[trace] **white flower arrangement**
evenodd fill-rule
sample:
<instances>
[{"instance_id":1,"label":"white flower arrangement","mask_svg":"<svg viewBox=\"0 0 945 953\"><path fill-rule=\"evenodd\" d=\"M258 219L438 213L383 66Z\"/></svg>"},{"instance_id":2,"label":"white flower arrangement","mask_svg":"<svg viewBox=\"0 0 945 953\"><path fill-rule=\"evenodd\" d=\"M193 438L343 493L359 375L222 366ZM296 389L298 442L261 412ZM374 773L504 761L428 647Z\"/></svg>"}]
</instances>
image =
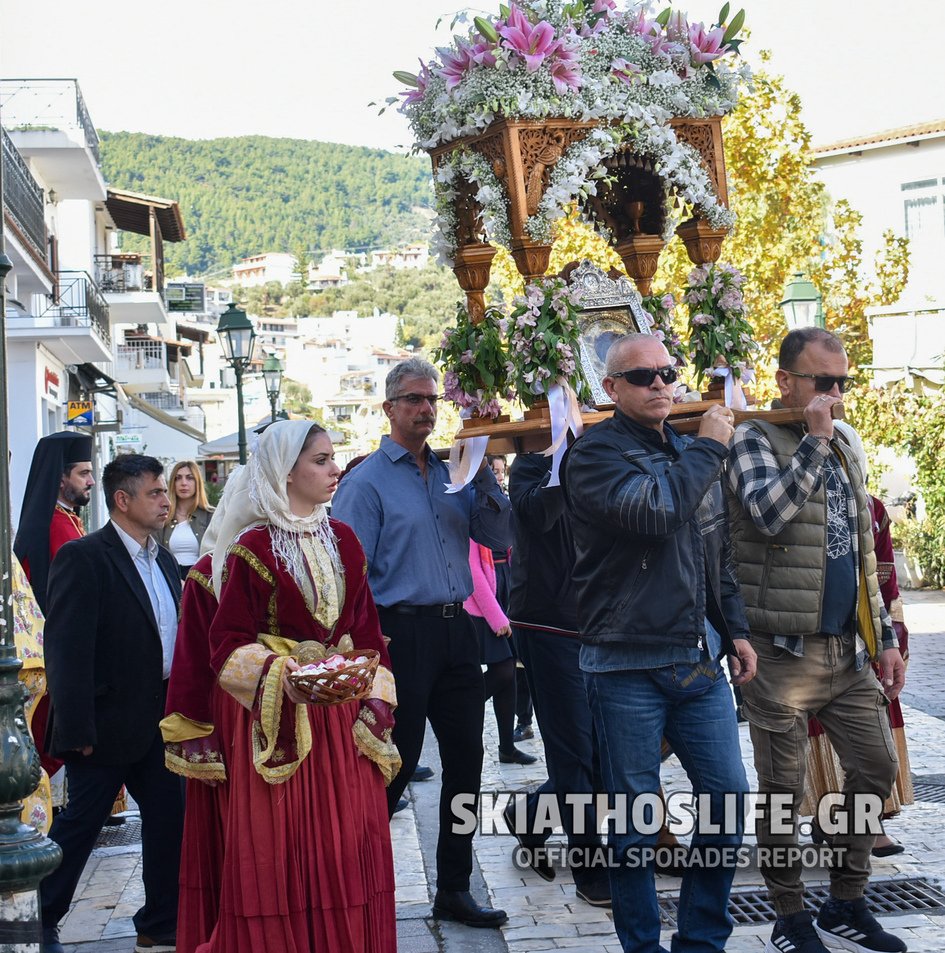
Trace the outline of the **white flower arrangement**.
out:
<instances>
[{"instance_id":1,"label":"white flower arrangement","mask_svg":"<svg viewBox=\"0 0 945 953\"><path fill-rule=\"evenodd\" d=\"M733 216L720 202L695 150L677 139L668 121L673 118L703 118L725 115L736 106L740 84L751 81L747 66L728 67L722 58L737 52L744 11L729 19L727 2L713 27L688 22L685 14L669 9L649 20L642 4L619 12L615 0L520 0L503 8L498 19L474 18L471 28L413 74L397 72L396 77L410 86L401 105L416 136L416 149L429 150L462 137L479 134L498 118L525 119L564 118L601 124L582 141L571 146L555 166L537 214L529 218L528 231L533 240L548 242L555 222L575 200L596 193L596 182L607 175L602 161L626 145L652 161L669 186L715 228L731 227ZM464 150L452 168L476 184L487 237L503 245L508 232L508 207L497 195L505 190L485 160L474 159L472 150ZM439 226L445 237L439 248L455 246L455 225L444 208L452 193L448 182L438 181ZM666 214L668 229L674 216Z\"/></svg>"}]
</instances>

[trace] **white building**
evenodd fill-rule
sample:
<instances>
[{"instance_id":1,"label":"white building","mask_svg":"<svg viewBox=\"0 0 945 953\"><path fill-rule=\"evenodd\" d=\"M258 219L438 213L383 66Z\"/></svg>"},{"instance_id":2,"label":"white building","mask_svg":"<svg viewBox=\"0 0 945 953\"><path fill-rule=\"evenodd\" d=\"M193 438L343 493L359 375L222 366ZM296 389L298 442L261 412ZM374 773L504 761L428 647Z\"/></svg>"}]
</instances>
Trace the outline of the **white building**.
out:
<instances>
[{"instance_id":1,"label":"white building","mask_svg":"<svg viewBox=\"0 0 945 953\"><path fill-rule=\"evenodd\" d=\"M18 517L33 449L38 438L68 426L69 401L91 401L95 409L91 432L96 436L96 473L120 448L145 450L168 461L190 454L203 437L202 420L180 397L193 375L186 363L195 339L181 341L164 303L163 242L185 239L177 202L108 188L102 177L96 133L76 80L2 80L4 248L15 266L5 282L7 301L8 398L15 411L9 415L13 517ZM117 237L120 230L149 236L149 253L122 254ZM101 496L94 493L90 522L99 526L106 516Z\"/></svg>"},{"instance_id":2,"label":"white building","mask_svg":"<svg viewBox=\"0 0 945 953\"><path fill-rule=\"evenodd\" d=\"M274 252L270 252L245 258L232 267L232 279L235 284L245 288L265 285L269 282L277 282L286 285L298 279L296 258L292 254Z\"/></svg>"},{"instance_id":3,"label":"white building","mask_svg":"<svg viewBox=\"0 0 945 953\"><path fill-rule=\"evenodd\" d=\"M389 250L377 250L372 253L372 266L377 267L390 267L396 269L424 269L429 261L429 246L425 243L418 242L409 244L397 249Z\"/></svg>"},{"instance_id":4,"label":"white building","mask_svg":"<svg viewBox=\"0 0 945 953\"><path fill-rule=\"evenodd\" d=\"M834 199L847 199L863 216L862 228L864 261L870 262L881 245L886 229L909 238L910 270L909 282L899 301L891 307L875 309L869 314L876 382L885 384L904 379L920 386L941 385L945 333L945 142L945 119L866 135L814 148L815 168Z\"/></svg>"}]
</instances>

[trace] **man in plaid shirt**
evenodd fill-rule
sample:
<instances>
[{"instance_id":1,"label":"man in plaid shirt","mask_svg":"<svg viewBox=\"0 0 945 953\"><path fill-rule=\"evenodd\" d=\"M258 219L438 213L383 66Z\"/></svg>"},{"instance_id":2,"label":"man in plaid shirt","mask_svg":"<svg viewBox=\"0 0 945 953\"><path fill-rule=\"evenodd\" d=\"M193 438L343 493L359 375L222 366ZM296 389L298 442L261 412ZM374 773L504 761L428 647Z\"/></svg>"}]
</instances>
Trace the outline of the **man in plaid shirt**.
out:
<instances>
[{"instance_id":1,"label":"man in plaid shirt","mask_svg":"<svg viewBox=\"0 0 945 953\"><path fill-rule=\"evenodd\" d=\"M884 931L866 907L863 892L870 873L869 856L876 836L857 825L853 795L868 795L880 804L888 796L898 766L884 705L903 688L904 667L895 636L879 597L874 549L863 469L848 437L833 425L833 410L849 381L847 356L838 338L822 329L808 328L790 332L781 344L777 377L782 406L803 410L805 423L777 425L757 418L736 429L729 460L729 513L738 574L759 667L755 680L743 686L743 711L749 720L759 787L758 837L759 863L779 917L765 953L822 953L826 950L893 953L907 950L901 940ZM839 824L832 840L838 864L831 868L831 895L814 921L804 907L798 853L778 849L796 847L796 811L804 795L808 716L819 717L845 769L844 796L850 827ZM779 833L766 796L787 796L794 806L790 834ZM871 657L881 663L882 687L867 663ZM821 826L833 827L829 816L821 812Z\"/></svg>"}]
</instances>

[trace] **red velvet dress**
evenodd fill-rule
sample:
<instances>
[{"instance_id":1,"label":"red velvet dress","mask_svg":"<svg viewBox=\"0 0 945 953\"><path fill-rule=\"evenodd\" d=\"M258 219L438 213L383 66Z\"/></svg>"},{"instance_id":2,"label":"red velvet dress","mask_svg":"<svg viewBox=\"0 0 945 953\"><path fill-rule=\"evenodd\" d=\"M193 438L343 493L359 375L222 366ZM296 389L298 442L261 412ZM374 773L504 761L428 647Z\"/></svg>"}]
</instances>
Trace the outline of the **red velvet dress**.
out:
<instances>
[{"instance_id":1,"label":"red velvet dress","mask_svg":"<svg viewBox=\"0 0 945 953\"><path fill-rule=\"evenodd\" d=\"M323 950L371 953L393 953L396 949L393 864L383 776L376 765L360 754L352 735L360 705L298 706L279 700L278 737L264 765L271 778L300 755L298 712L308 720L312 748L285 779L272 784L260 774L260 725L266 718L265 678L279 654L268 654L257 639L260 635L335 645L347 633L357 648L375 648L389 671L389 660L367 581L365 556L351 528L332 520L344 568L344 593L339 618L330 631L316 622L309 599L273 555L268 526L245 531L229 551L218 609L209 632L210 666L219 676L212 693L212 721L223 744L228 792L223 802L219 913L210 939L196 948L197 953L310 953ZM206 895L189 889L181 895L180 923L184 923L192 899L205 910ZM191 877L192 852L185 855L182 882ZM253 690L253 667L262 656L257 688ZM202 828L194 808L194 830Z\"/></svg>"}]
</instances>

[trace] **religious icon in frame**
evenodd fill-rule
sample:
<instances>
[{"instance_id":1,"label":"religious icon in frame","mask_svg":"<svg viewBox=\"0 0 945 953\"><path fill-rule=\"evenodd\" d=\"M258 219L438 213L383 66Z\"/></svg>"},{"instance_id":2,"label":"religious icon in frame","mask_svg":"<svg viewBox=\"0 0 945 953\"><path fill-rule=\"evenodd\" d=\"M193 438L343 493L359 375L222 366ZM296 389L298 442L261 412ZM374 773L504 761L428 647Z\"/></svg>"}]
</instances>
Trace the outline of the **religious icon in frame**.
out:
<instances>
[{"instance_id":1,"label":"religious icon in frame","mask_svg":"<svg viewBox=\"0 0 945 953\"><path fill-rule=\"evenodd\" d=\"M614 341L630 332L651 333L650 318L643 308L640 294L629 279L622 276L613 280L586 259L569 276L569 286L580 291L582 308L579 316L581 368L590 390L594 407L598 409L607 409L613 405L602 384L605 373L606 352Z\"/></svg>"}]
</instances>

